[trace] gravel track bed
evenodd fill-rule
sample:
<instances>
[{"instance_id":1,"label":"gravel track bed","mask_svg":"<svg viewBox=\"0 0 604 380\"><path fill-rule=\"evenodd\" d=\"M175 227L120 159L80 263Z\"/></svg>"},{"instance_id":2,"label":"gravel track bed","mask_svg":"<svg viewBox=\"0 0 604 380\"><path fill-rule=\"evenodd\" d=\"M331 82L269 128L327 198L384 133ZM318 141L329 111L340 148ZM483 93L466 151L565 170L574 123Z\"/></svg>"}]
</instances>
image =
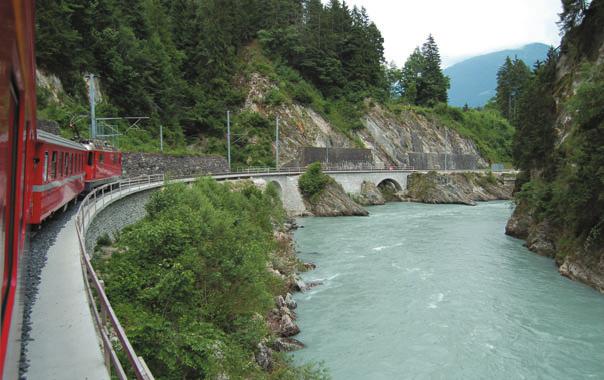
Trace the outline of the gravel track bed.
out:
<instances>
[{"instance_id":1,"label":"gravel track bed","mask_svg":"<svg viewBox=\"0 0 604 380\"><path fill-rule=\"evenodd\" d=\"M71 204L66 212L59 212L42 224L41 229L36 227L30 231L29 245L24 260L24 299L21 354L19 368L19 379L26 379L29 366L28 351L28 344L32 340L31 335L32 327L31 314L39 292L42 271L46 264L49 249L55 244L58 233L76 213L80 202L75 205ZM86 235L86 244L88 252L92 252L99 236L105 233L113 235L118 231L144 217L146 213L144 207L154 190L150 190L131 195L112 204L98 214L88 228Z\"/></svg>"}]
</instances>

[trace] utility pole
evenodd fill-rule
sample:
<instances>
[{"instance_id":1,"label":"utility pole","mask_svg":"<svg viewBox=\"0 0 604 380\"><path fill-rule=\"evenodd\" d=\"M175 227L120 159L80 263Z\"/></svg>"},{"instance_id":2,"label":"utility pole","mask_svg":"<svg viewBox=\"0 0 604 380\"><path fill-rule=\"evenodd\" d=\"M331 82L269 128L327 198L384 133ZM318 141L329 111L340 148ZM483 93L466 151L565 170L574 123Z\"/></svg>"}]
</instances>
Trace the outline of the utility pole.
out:
<instances>
[{"instance_id":1,"label":"utility pole","mask_svg":"<svg viewBox=\"0 0 604 380\"><path fill-rule=\"evenodd\" d=\"M87 76L89 80L89 100L90 106L91 128L91 139L95 139L97 135L97 131L95 111L95 75L91 73Z\"/></svg>"},{"instance_id":2,"label":"utility pole","mask_svg":"<svg viewBox=\"0 0 604 380\"><path fill-rule=\"evenodd\" d=\"M276 119L276 162L276 167L278 170L279 166L279 117L277 114Z\"/></svg>"},{"instance_id":3,"label":"utility pole","mask_svg":"<svg viewBox=\"0 0 604 380\"><path fill-rule=\"evenodd\" d=\"M231 166L231 150L230 141L231 137L230 130L230 111L227 110L227 151L228 167L230 172Z\"/></svg>"},{"instance_id":4,"label":"utility pole","mask_svg":"<svg viewBox=\"0 0 604 380\"><path fill-rule=\"evenodd\" d=\"M163 126L164 125L160 124L160 151L163 152Z\"/></svg>"}]
</instances>

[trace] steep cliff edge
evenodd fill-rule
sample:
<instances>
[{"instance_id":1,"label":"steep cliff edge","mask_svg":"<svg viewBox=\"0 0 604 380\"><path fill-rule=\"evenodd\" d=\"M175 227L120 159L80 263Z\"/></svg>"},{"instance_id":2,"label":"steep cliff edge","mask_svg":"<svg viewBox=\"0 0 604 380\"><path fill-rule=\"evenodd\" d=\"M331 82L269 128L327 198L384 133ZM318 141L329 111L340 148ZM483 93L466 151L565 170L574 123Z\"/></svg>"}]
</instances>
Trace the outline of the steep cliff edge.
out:
<instances>
[{"instance_id":1,"label":"steep cliff edge","mask_svg":"<svg viewBox=\"0 0 604 380\"><path fill-rule=\"evenodd\" d=\"M520 164L525 166L516 190L516 208L506 227L508 235L526 240L526 246L535 253L554 258L561 274L589 285L604 293L604 207L603 182L601 169L604 164L604 156L601 149L604 143L604 2L592 2L576 24L568 25L554 68L555 74L550 82L539 77L546 86L552 86L544 95L553 98L551 115L540 115L540 120L553 120L540 126L538 121L534 124L542 129L537 135L542 139L534 138L528 141L520 152ZM520 138L530 139L531 135L525 132Z\"/></svg>"}]
</instances>

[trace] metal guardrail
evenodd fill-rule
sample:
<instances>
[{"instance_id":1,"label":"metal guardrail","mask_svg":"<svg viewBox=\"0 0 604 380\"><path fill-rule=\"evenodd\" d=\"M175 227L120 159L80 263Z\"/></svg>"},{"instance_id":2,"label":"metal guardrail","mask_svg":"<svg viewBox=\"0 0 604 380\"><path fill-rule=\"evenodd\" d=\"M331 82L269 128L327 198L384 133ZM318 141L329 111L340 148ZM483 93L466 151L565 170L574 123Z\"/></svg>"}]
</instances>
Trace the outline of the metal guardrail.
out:
<instances>
[{"instance_id":1,"label":"metal guardrail","mask_svg":"<svg viewBox=\"0 0 604 380\"><path fill-rule=\"evenodd\" d=\"M87 195L81 203L76 215L76 226L84 275L89 301L102 342L106 368L114 370L116 375L120 380L127 379L126 374L114 348L111 337L116 336L124 352L137 379L142 380L153 380L154 378L143 359L137 355L129 341L123 328L109 301L104 289L104 285L96 273L92 265L90 256L86 249L85 238L87 229L97 212L101 210L108 204L127 195L164 182L164 175L153 175L123 180L98 187Z\"/></svg>"},{"instance_id":2,"label":"metal guardrail","mask_svg":"<svg viewBox=\"0 0 604 380\"><path fill-rule=\"evenodd\" d=\"M153 376L147 367L142 357L138 357L127 337L125 332L114 311L104 290L104 282L100 280L91 263L91 257L86 249L85 238L87 229L95 215L107 205L132 193L160 186L166 182L180 182L184 180L195 179L190 176L166 178L163 174L158 174L125 179L98 187L88 194L81 203L76 215L76 226L84 275L89 301L102 342L105 361L107 368L112 368L119 379L127 379L126 374L113 346L111 337L116 336L128 359L131 368L138 380L154 380ZM249 176L271 174L299 174L305 171L307 167L271 168L263 167L261 168L246 168L220 173L208 173L207 175L226 178L242 176ZM397 171L424 172L428 170L417 170L411 167L363 167L347 168L339 166L330 166L322 168L326 173L349 172L386 172ZM449 170L446 172L459 172L456 170Z\"/></svg>"}]
</instances>

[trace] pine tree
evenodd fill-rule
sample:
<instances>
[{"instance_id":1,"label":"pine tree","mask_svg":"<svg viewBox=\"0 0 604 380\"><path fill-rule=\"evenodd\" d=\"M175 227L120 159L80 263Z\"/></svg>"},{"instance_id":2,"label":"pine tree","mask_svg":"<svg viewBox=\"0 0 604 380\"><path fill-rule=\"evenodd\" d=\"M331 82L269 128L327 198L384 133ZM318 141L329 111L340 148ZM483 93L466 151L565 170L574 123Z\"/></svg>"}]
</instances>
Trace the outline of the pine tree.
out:
<instances>
[{"instance_id":1,"label":"pine tree","mask_svg":"<svg viewBox=\"0 0 604 380\"><path fill-rule=\"evenodd\" d=\"M407 60L402 69L401 77L402 97L405 102L412 104L418 104L418 88L423 87L423 72L425 65L424 58L418 46Z\"/></svg>"},{"instance_id":2,"label":"pine tree","mask_svg":"<svg viewBox=\"0 0 604 380\"><path fill-rule=\"evenodd\" d=\"M418 88L417 103L423 105L433 106L437 103L447 103L447 91L450 87L449 78L444 75L441 68L441 60L438 47L431 33L427 40L423 45L421 50L424 66L422 72L422 81L423 85Z\"/></svg>"},{"instance_id":3,"label":"pine tree","mask_svg":"<svg viewBox=\"0 0 604 380\"><path fill-rule=\"evenodd\" d=\"M523 89L531 76L530 70L523 61L516 58L512 61L508 56L503 64L499 69L497 73L497 79L496 100L498 108L504 117L514 124L517 119L517 111L518 101L522 94Z\"/></svg>"},{"instance_id":4,"label":"pine tree","mask_svg":"<svg viewBox=\"0 0 604 380\"><path fill-rule=\"evenodd\" d=\"M450 85L449 78L444 75L441 68L441 60L438 47L431 34L421 48L416 48L406 62L402 70L402 75L401 84L404 100L409 103L424 106L433 106L438 103L447 103L447 91Z\"/></svg>"},{"instance_id":5,"label":"pine tree","mask_svg":"<svg viewBox=\"0 0 604 380\"><path fill-rule=\"evenodd\" d=\"M580 24L587 10L589 1L587 0L562 0L562 13L560 13L560 20L558 24L561 30L561 34L565 34L575 27Z\"/></svg>"},{"instance_id":6,"label":"pine tree","mask_svg":"<svg viewBox=\"0 0 604 380\"><path fill-rule=\"evenodd\" d=\"M518 114L516 120L517 130L513 146L513 154L516 166L521 169L527 171L535 169L547 168L546 176L553 176L553 154L556 137L555 130L556 104L553 94L553 89L556 77L556 65L558 57L554 50L550 49L547 59L542 65L536 66L535 70L524 83L524 88L518 99Z\"/></svg>"}]
</instances>

